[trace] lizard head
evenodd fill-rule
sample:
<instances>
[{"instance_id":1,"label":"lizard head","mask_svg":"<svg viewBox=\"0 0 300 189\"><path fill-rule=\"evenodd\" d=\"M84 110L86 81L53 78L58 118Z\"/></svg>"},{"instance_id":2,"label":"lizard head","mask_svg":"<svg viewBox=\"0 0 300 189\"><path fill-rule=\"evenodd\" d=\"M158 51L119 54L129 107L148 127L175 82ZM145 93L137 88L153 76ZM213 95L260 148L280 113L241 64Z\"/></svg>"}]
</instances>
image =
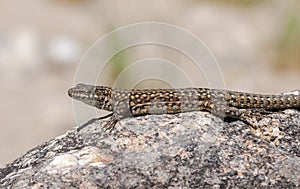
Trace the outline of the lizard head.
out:
<instances>
[{"instance_id":1,"label":"lizard head","mask_svg":"<svg viewBox=\"0 0 300 189\"><path fill-rule=\"evenodd\" d=\"M98 86L83 84L77 84L76 86L68 90L68 95L72 98L80 101L85 103L86 104L97 107L97 108L106 110L110 111L109 108L110 108L110 104L109 100L111 95L111 88L103 86Z\"/></svg>"}]
</instances>

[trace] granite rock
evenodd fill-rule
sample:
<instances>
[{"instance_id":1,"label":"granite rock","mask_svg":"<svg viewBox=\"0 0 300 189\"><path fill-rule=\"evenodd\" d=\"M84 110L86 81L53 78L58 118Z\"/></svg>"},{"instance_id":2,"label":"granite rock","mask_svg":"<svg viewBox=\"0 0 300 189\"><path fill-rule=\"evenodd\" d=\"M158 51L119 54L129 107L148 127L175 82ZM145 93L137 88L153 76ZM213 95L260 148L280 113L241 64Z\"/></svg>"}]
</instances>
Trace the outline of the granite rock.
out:
<instances>
[{"instance_id":1,"label":"granite rock","mask_svg":"<svg viewBox=\"0 0 300 189\"><path fill-rule=\"evenodd\" d=\"M234 120L224 120L205 112L194 112L171 115L150 115L141 117L129 118L120 121L112 132L104 131L102 127L106 120L97 121L79 131L75 128L70 130L65 134L34 148L18 159L0 169L0 186L4 188L148 188L152 187L159 188L290 188L300 187L300 114L297 110L287 110L264 116L257 124L256 129L240 121Z\"/></svg>"}]
</instances>

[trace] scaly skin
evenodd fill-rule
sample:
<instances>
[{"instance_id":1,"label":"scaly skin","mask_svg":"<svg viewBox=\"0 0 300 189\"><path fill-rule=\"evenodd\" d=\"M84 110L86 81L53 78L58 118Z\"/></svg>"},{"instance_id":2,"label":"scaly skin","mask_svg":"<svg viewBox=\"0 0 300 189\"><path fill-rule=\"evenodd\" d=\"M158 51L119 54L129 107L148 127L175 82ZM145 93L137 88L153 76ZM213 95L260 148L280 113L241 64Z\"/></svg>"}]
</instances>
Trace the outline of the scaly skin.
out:
<instances>
[{"instance_id":1,"label":"scaly skin","mask_svg":"<svg viewBox=\"0 0 300 189\"><path fill-rule=\"evenodd\" d=\"M250 120L253 116L257 116L257 113L270 113L268 112L289 109L300 109L300 94L299 90L284 94L273 95L269 95L249 93L225 90L202 88L167 89L134 89L130 90L122 89L113 89L109 87L88 85L84 84L78 84L76 87L69 89L68 93L70 97L103 110L110 111L112 116L108 122L104 127L107 129L112 130L117 122L124 117L139 116L150 114L174 114L183 112L198 111L206 111L211 113L220 117L231 117L245 121L252 125L253 124Z\"/></svg>"}]
</instances>

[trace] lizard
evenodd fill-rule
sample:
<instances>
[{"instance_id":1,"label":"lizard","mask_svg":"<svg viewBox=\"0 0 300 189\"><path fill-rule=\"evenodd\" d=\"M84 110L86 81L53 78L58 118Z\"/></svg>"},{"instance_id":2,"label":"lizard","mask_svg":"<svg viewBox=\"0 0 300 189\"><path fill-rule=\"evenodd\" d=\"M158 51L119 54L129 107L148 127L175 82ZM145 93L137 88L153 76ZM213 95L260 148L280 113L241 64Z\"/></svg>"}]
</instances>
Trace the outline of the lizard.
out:
<instances>
[{"instance_id":1,"label":"lizard","mask_svg":"<svg viewBox=\"0 0 300 189\"><path fill-rule=\"evenodd\" d=\"M286 93L278 94L259 94L219 89L199 88L165 89L120 89L103 86L97 86L86 84L78 84L68 90L68 95L72 98L97 108L111 112L105 116L99 118L95 118L89 121L78 128L79 131L96 120L103 119L110 117L108 121L104 126L105 129L112 131L119 120L129 117L143 116L150 114L174 114L195 111L204 111L209 112L221 118L232 118L240 120L254 126L256 125L252 120L253 117L257 118L262 116L262 114L268 114L272 112L287 109L300 109L300 89Z\"/></svg>"}]
</instances>

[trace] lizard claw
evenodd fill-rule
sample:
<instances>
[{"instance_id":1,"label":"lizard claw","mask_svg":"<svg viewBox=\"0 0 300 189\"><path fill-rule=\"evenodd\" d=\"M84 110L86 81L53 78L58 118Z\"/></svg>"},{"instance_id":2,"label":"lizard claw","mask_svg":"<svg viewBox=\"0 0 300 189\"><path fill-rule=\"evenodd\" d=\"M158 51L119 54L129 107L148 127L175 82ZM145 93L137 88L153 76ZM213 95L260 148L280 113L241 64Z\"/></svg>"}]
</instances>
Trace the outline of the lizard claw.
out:
<instances>
[{"instance_id":1,"label":"lizard claw","mask_svg":"<svg viewBox=\"0 0 300 189\"><path fill-rule=\"evenodd\" d=\"M120 119L117 115L113 114L109 119L107 123L105 123L105 125L103 127L105 131L110 131L110 132L114 129L116 124L117 124Z\"/></svg>"},{"instance_id":2,"label":"lizard claw","mask_svg":"<svg viewBox=\"0 0 300 189\"><path fill-rule=\"evenodd\" d=\"M111 116L115 116L113 115L115 114L111 113L109 114L108 114L104 116L98 118L94 118L88 121L77 128L77 131L79 131L83 129L93 123L99 120L107 118Z\"/></svg>"}]
</instances>

